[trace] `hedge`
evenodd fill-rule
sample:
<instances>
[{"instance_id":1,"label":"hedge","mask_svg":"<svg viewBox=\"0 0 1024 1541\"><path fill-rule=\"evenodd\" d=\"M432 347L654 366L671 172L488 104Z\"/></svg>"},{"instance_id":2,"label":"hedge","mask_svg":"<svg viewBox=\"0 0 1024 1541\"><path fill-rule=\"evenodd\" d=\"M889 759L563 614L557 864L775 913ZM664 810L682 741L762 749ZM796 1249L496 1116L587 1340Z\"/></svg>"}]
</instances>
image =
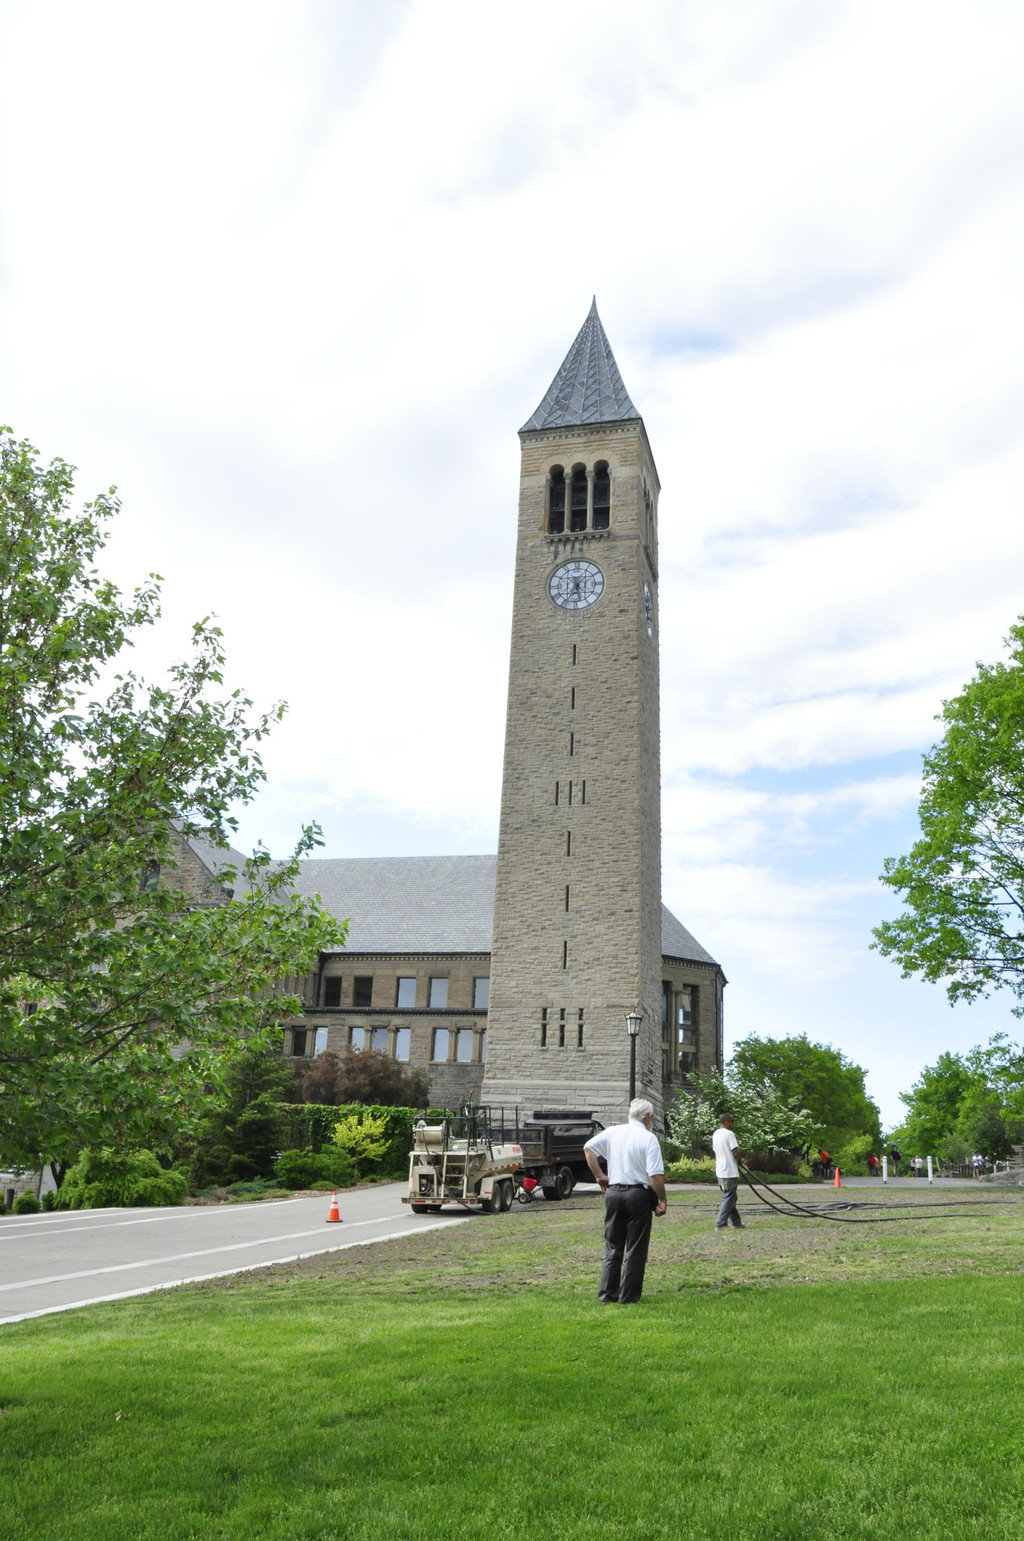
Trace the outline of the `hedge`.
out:
<instances>
[{"instance_id":1,"label":"hedge","mask_svg":"<svg viewBox=\"0 0 1024 1541\"><path fill-rule=\"evenodd\" d=\"M389 1143L384 1155L376 1161L361 1163L361 1175L403 1177L407 1173L414 1121L425 1117L422 1109L355 1104L336 1106L316 1104L280 1104L287 1131L285 1149L309 1149L319 1153L329 1141L335 1125L345 1117L367 1113L387 1119Z\"/></svg>"}]
</instances>

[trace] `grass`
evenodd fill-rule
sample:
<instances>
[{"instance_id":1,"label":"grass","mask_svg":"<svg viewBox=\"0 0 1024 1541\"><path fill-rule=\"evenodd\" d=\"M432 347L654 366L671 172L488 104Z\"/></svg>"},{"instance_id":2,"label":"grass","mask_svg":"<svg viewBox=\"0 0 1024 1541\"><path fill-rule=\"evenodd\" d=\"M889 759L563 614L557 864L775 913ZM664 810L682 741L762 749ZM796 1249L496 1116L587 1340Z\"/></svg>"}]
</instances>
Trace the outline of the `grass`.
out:
<instances>
[{"instance_id":1,"label":"grass","mask_svg":"<svg viewBox=\"0 0 1024 1541\"><path fill-rule=\"evenodd\" d=\"M434 1538L491 1541L628 1537L749 1541L1015 1541L1024 1529L1024 1466L1019 1459L1024 1203L995 1195L957 1220L906 1219L880 1226L828 1226L751 1213L745 1232L713 1232L713 1194L679 1191L655 1233L644 1300L638 1308L600 1308L595 1299L601 1220L593 1199L516 1209L509 1215L150 1297L10 1326L0 1335L0 1428L8 1534L41 1541L176 1541ZM939 1202L940 1194L850 1192L880 1202Z\"/></svg>"}]
</instances>

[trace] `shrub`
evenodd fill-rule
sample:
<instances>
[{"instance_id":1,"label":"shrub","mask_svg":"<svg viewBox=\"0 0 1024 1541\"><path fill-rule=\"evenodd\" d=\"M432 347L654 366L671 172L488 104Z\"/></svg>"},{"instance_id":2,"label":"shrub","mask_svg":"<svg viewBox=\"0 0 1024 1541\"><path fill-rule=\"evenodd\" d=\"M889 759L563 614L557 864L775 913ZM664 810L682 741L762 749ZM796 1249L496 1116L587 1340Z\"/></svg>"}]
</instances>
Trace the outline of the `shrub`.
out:
<instances>
[{"instance_id":1,"label":"shrub","mask_svg":"<svg viewBox=\"0 0 1024 1541\"><path fill-rule=\"evenodd\" d=\"M350 1105L341 1107L314 1104L299 1106L282 1105L280 1109L287 1133L281 1144L285 1148L311 1149L318 1152L332 1147L332 1132L340 1121L353 1116L357 1118L369 1113L376 1119L384 1119L388 1137L387 1147L379 1158L371 1160L364 1154L358 1163L361 1176L403 1177L407 1175L413 1122L423 1116L422 1111L411 1107L399 1107Z\"/></svg>"},{"instance_id":2,"label":"shrub","mask_svg":"<svg viewBox=\"0 0 1024 1541\"><path fill-rule=\"evenodd\" d=\"M797 1175L800 1169L800 1159L798 1154L784 1149L775 1149L771 1150L755 1150L744 1153L743 1164L752 1172Z\"/></svg>"},{"instance_id":3,"label":"shrub","mask_svg":"<svg viewBox=\"0 0 1024 1541\"><path fill-rule=\"evenodd\" d=\"M57 1196L56 1207L63 1210L109 1207L164 1206L182 1204L187 1196L187 1179L180 1170L165 1170L151 1152L141 1151L128 1154L109 1148L95 1152L85 1152L67 1174Z\"/></svg>"},{"instance_id":4,"label":"shrub","mask_svg":"<svg viewBox=\"0 0 1024 1541\"><path fill-rule=\"evenodd\" d=\"M26 1191L16 1198L13 1205L13 1212L18 1215L39 1213L41 1208L40 1201L34 1193Z\"/></svg>"},{"instance_id":5,"label":"shrub","mask_svg":"<svg viewBox=\"0 0 1024 1541\"><path fill-rule=\"evenodd\" d=\"M280 1183L287 1189L312 1189L319 1184L331 1189L352 1186L356 1180L356 1163L347 1151L333 1147L320 1153L309 1150L289 1150L282 1153L275 1163L275 1174Z\"/></svg>"},{"instance_id":6,"label":"shrub","mask_svg":"<svg viewBox=\"0 0 1024 1541\"><path fill-rule=\"evenodd\" d=\"M691 1159L683 1158L667 1164L665 1174L667 1180L688 1183L708 1183L712 1184L716 1183L715 1163L713 1159Z\"/></svg>"},{"instance_id":7,"label":"shrub","mask_svg":"<svg viewBox=\"0 0 1024 1541\"><path fill-rule=\"evenodd\" d=\"M363 1162L368 1166L378 1163L386 1153L390 1143L387 1119L366 1109L358 1114L354 1113L342 1119L336 1124L331 1136L332 1144L343 1152L347 1152L358 1168Z\"/></svg>"},{"instance_id":8,"label":"shrub","mask_svg":"<svg viewBox=\"0 0 1024 1541\"><path fill-rule=\"evenodd\" d=\"M52 1188L43 1194L41 1202L43 1211L48 1212L53 1212L56 1208L56 1202L57 1194Z\"/></svg>"}]
</instances>

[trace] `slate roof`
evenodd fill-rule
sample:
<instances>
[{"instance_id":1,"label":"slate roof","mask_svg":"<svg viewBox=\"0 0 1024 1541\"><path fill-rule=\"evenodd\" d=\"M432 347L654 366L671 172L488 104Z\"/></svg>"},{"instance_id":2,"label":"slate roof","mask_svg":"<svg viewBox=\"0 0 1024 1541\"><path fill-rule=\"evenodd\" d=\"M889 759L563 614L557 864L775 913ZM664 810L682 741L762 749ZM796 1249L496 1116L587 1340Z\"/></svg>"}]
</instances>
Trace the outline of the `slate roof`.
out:
<instances>
[{"instance_id":1,"label":"slate roof","mask_svg":"<svg viewBox=\"0 0 1024 1541\"><path fill-rule=\"evenodd\" d=\"M314 859L303 860L296 891L309 897L317 892L334 917L351 921L346 951L354 953L489 953L491 949L496 865L496 855L475 856ZM672 957L715 965L716 961L662 905L662 952Z\"/></svg>"},{"instance_id":2,"label":"slate roof","mask_svg":"<svg viewBox=\"0 0 1024 1541\"><path fill-rule=\"evenodd\" d=\"M626 390L597 310L595 296L588 316L542 401L521 432L636 419L640 417Z\"/></svg>"}]
</instances>

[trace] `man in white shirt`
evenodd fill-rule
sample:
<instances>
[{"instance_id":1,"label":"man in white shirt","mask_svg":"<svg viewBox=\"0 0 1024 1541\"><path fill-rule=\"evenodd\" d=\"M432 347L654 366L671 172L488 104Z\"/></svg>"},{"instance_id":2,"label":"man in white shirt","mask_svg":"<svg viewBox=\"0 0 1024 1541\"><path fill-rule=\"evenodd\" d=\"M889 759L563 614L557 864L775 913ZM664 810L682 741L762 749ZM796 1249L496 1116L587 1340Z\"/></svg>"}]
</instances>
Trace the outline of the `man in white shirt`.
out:
<instances>
[{"instance_id":1,"label":"man in white shirt","mask_svg":"<svg viewBox=\"0 0 1024 1541\"><path fill-rule=\"evenodd\" d=\"M716 1176L724 1196L716 1220L716 1228L724 1229L730 1221L735 1228L743 1228L737 1209L737 1194L739 1178L738 1162L740 1155L733 1132L733 1117L725 1114L720 1121L720 1126L713 1135L712 1142L716 1163Z\"/></svg>"},{"instance_id":2,"label":"man in white shirt","mask_svg":"<svg viewBox=\"0 0 1024 1541\"><path fill-rule=\"evenodd\" d=\"M641 1297L653 1215L663 1216L667 1210L663 1158L659 1142L652 1131L653 1105L645 1099L635 1099L629 1106L628 1123L600 1131L585 1144L584 1151L589 1166L605 1197L605 1254L599 1287L599 1300L604 1303L636 1303ZM600 1156L607 1162L607 1176L599 1166Z\"/></svg>"}]
</instances>

